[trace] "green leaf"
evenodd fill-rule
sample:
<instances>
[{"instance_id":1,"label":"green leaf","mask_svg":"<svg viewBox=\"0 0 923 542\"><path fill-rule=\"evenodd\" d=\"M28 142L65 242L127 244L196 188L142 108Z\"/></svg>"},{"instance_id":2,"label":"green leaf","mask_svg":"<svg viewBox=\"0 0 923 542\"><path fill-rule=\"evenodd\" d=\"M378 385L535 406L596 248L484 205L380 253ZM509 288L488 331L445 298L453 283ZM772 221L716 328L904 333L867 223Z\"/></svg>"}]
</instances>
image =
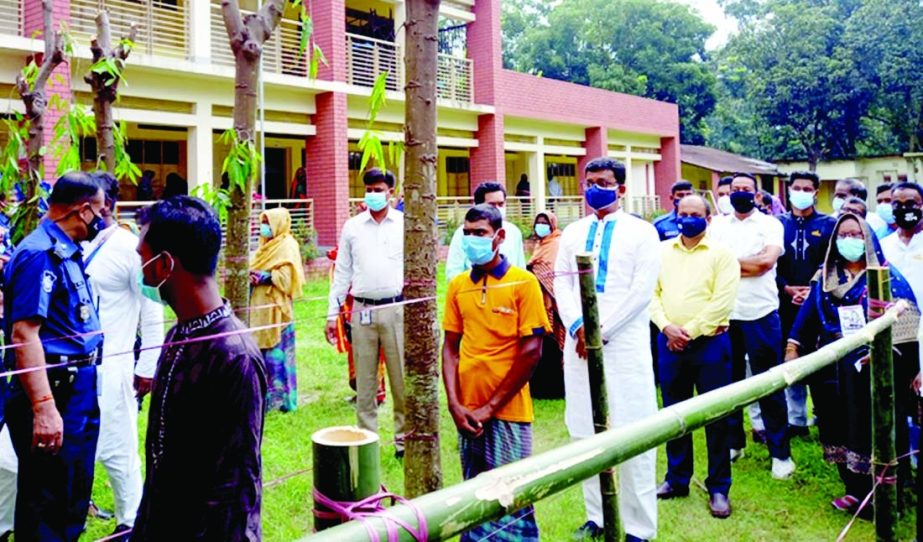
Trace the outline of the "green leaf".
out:
<instances>
[{"instance_id":1,"label":"green leaf","mask_svg":"<svg viewBox=\"0 0 923 542\"><path fill-rule=\"evenodd\" d=\"M316 79L319 69L319 65L321 62L325 66L329 65L328 64L327 60L321 48L315 43L313 47L313 52L311 62L309 77L313 79Z\"/></svg>"}]
</instances>

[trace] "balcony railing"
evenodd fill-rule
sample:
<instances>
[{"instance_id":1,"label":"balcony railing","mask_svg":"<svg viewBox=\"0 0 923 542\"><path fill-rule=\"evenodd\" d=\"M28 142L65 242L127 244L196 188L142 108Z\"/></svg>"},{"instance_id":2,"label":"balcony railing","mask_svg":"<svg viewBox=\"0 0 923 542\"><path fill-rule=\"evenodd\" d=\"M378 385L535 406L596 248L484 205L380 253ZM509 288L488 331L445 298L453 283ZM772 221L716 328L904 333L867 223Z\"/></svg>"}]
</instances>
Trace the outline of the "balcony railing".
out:
<instances>
[{"instance_id":1,"label":"balcony railing","mask_svg":"<svg viewBox=\"0 0 923 542\"><path fill-rule=\"evenodd\" d=\"M443 99L469 103L473 102L473 95L472 60L467 58L459 58L444 54L439 54L437 70L437 96Z\"/></svg>"},{"instance_id":2,"label":"balcony railing","mask_svg":"<svg viewBox=\"0 0 923 542\"><path fill-rule=\"evenodd\" d=\"M0 34L22 36L22 0L0 0Z\"/></svg>"},{"instance_id":3,"label":"balcony railing","mask_svg":"<svg viewBox=\"0 0 923 542\"><path fill-rule=\"evenodd\" d=\"M381 73L385 71L389 73L386 85L387 90L396 91L401 89L403 85L403 58L400 46L391 42L346 33L346 51L347 83L371 88Z\"/></svg>"},{"instance_id":4,"label":"balcony railing","mask_svg":"<svg viewBox=\"0 0 923 542\"><path fill-rule=\"evenodd\" d=\"M114 42L128 35L131 25L137 23L138 29L135 51L143 54L184 59L188 57L188 18L186 8L188 1L175 5L155 0L134 1L120 0L71 0L70 7L72 33L79 43L87 43L91 37L97 34L95 19L100 7L108 9L112 36ZM9 0L3 0L4 5Z\"/></svg>"},{"instance_id":5,"label":"balcony railing","mask_svg":"<svg viewBox=\"0 0 923 542\"><path fill-rule=\"evenodd\" d=\"M289 19L283 19L268 41L263 45L263 68L267 72L304 77L308 75L307 55L300 53L301 22ZM221 6L213 3L211 14L211 57L214 64L226 66L234 66L235 62L230 46L221 11ZM249 12L241 11L245 15Z\"/></svg>"}]
</instances>

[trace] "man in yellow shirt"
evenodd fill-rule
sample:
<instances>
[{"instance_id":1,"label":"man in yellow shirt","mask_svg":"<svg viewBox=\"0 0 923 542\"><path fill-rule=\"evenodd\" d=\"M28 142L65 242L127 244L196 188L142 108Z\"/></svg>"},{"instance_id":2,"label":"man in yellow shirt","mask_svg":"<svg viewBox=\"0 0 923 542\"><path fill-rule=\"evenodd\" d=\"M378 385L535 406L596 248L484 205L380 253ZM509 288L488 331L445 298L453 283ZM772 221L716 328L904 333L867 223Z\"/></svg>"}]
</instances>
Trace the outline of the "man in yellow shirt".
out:
<instances>
[{"instance_id":1,"label":"man in yellow shirt","mask_svg":"<svg viewBox=\"0 0 923 542\"><path fill-rule=\"evenodd\" d=\"M700 394L731 384L731 348L727 330L730 314L734 306L740 277L739 263L730 249L709 239L706 231L711 218L711 208L702 196L692 195L682 199L678 205L677 220L681 236L662 243L662 267L651 304L651 318L661 331L658 340L658 368L663 404L667 407L693 397L693 385ZM708 477L705 482L710 495L709 506L713 517L726 518L732 513L728 496L731 480L731 465L729 453L727 423L723 420L705 427L708 452ZM666 499L688 496L693 467L693 444L691 434L667 442L668 467L665 481L658 490L657 498Z\"/></svg>"},{"instance_id":2,"label":"man in yellow shirt","mask_svg":"<svg viewBox=\"0 0 923 542\"><path fill-rule=\"evenodd\" d=\"M463 228L462 246L472 265L471 271L457 276L449 283L444 319L443 372L449 409L459 432L459 447L464 479L470 479L485 471L531 456L533 411L528 382L541 356L542 337L550 328L539 284L535 275L511 265L498 249L505 239L502 216L496 208L481 204L468 211ZM461 542L481 540L502 533L498 540L539 541L538 527L531 506L493 522L485 523L464 533Z\"/></svg>"}]
</instances>

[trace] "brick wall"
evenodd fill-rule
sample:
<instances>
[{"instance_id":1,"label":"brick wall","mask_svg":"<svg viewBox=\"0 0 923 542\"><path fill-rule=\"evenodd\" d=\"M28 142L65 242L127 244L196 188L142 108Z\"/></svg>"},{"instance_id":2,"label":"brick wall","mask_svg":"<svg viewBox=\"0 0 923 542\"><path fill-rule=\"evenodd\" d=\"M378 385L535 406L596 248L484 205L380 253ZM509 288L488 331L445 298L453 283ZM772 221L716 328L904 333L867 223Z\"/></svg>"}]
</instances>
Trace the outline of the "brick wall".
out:
<instances>
[{"instance_id":1,"label":"brick wall","mask_svg":"<svg viewBox=\"0 0 923 542\"><path fill-rule=\"evenodd\" d=\"M473 11L476 17L475 21L467 25L467 46L468 56L473 60L475 102L481 104L489 104L493 105L497 103L496 84L496 79L502 71L502 49L500 0L478 0L475 4Z\"/></svg>"},{"instance_id":2,"label":"brick wall","mask_svg":"<svg viewBox=\"0 0 923 542\"><path fill-rule=\"evenodd\" d=\"M314 23L313 34L315 42L321 49L329 65L320 64L318 72L318 79L333 81L346 81L345 6L344 0L323 0L310 3L312 19Z\"/></svg>"},{"instance_id":3,"label":"brick wall","mask_svg":"<svg viewBox=\"0 0 923 542\"><path fill-rule=\"evenodd\" d=\"M608 155L608 134L605 127L592 127L586 129L584 147L586 150L586 155L579 158L577 175L578 179L583 179L586 164L594 159ZM580 182L578 186L581 195L585 189L584 183Z\"/></svg>"},{"instance_id":4,"label":"brick wall","mask_svg":"<svg viewBox=\"0 0 923 542\"><path fill-rule=\"evenodd\" d=\"M669 137L661 138L661 161L654 163L656 194L661 197L662 206L666 208L672 208L670 188L673 182L680 179L681 166L679 136Z\"/></svg>"},{"instance_id":5,"label":"brick wall","mask_svg":"<svg viewBox=\"0 0 923 542\"><path fill-rule=\"evenodd\" d=\"M312 118L312 123L316 128L316 135L306 138L306 165L308 197L313 198L315 227L318 234L318 243L323 246L337 245L340 228L349 216L348 189L349 182L348 171L348 152L347 95L340 93L329 92L316 96L316 113Z\"/></svg>"},{"instance_id":6,"label":"brick wall","mask_svg":"<svg viewBox=\"0 0 923 542\"><path fill-rule=\"evenodd\" d=\"M500 114L479 115L478 122L478 131L476 135L480 146L470 149L470 186L472 194L477 185L484 181L493 179L505 185L504 119Z\"/></svg>"}]
</instances>

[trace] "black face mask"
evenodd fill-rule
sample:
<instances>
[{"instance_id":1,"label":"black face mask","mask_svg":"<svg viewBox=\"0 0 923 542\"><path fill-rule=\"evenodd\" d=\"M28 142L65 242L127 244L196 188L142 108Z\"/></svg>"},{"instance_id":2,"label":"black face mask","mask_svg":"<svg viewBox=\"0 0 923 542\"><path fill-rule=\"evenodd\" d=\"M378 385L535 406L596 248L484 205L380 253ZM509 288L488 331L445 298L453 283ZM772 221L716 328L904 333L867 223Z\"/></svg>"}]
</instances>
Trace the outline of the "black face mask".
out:
<instances>
[{"instance_id":1,"label":"black face mask","mask_svg":"<svg viewBox=\"0 0 923 542\"><path fill-rule=\"evenodd\" d=\"M94 217L89 223L85 223L87 227L88 232L86 240L88 242L92 242L105 227L105 223L103 218L99 215L92 211Z\"/></svg>"},{"instance_id":2,"label":"black face mask","mask_svg":"<svg viewBox=\"0 0 923 542\"><path fill-rule=\"evenodd\" d=\"M923 219L923 211L919 208L908 208L906 209L894 210L895 223L902 229L909 230L915 229Z\"/></svg>"},{"instance_id":3,"label":"black face mask","mask_svg":"<svg viewBox=\"0 0 923 542\"><path fill-rule=\"evenodd\" d=\"M730 194L731 203L735 210L736 211L741 214L746 214L752 211L755 206L755 194L751 192L734 192Z\"/></svg>"}]
</instances>

